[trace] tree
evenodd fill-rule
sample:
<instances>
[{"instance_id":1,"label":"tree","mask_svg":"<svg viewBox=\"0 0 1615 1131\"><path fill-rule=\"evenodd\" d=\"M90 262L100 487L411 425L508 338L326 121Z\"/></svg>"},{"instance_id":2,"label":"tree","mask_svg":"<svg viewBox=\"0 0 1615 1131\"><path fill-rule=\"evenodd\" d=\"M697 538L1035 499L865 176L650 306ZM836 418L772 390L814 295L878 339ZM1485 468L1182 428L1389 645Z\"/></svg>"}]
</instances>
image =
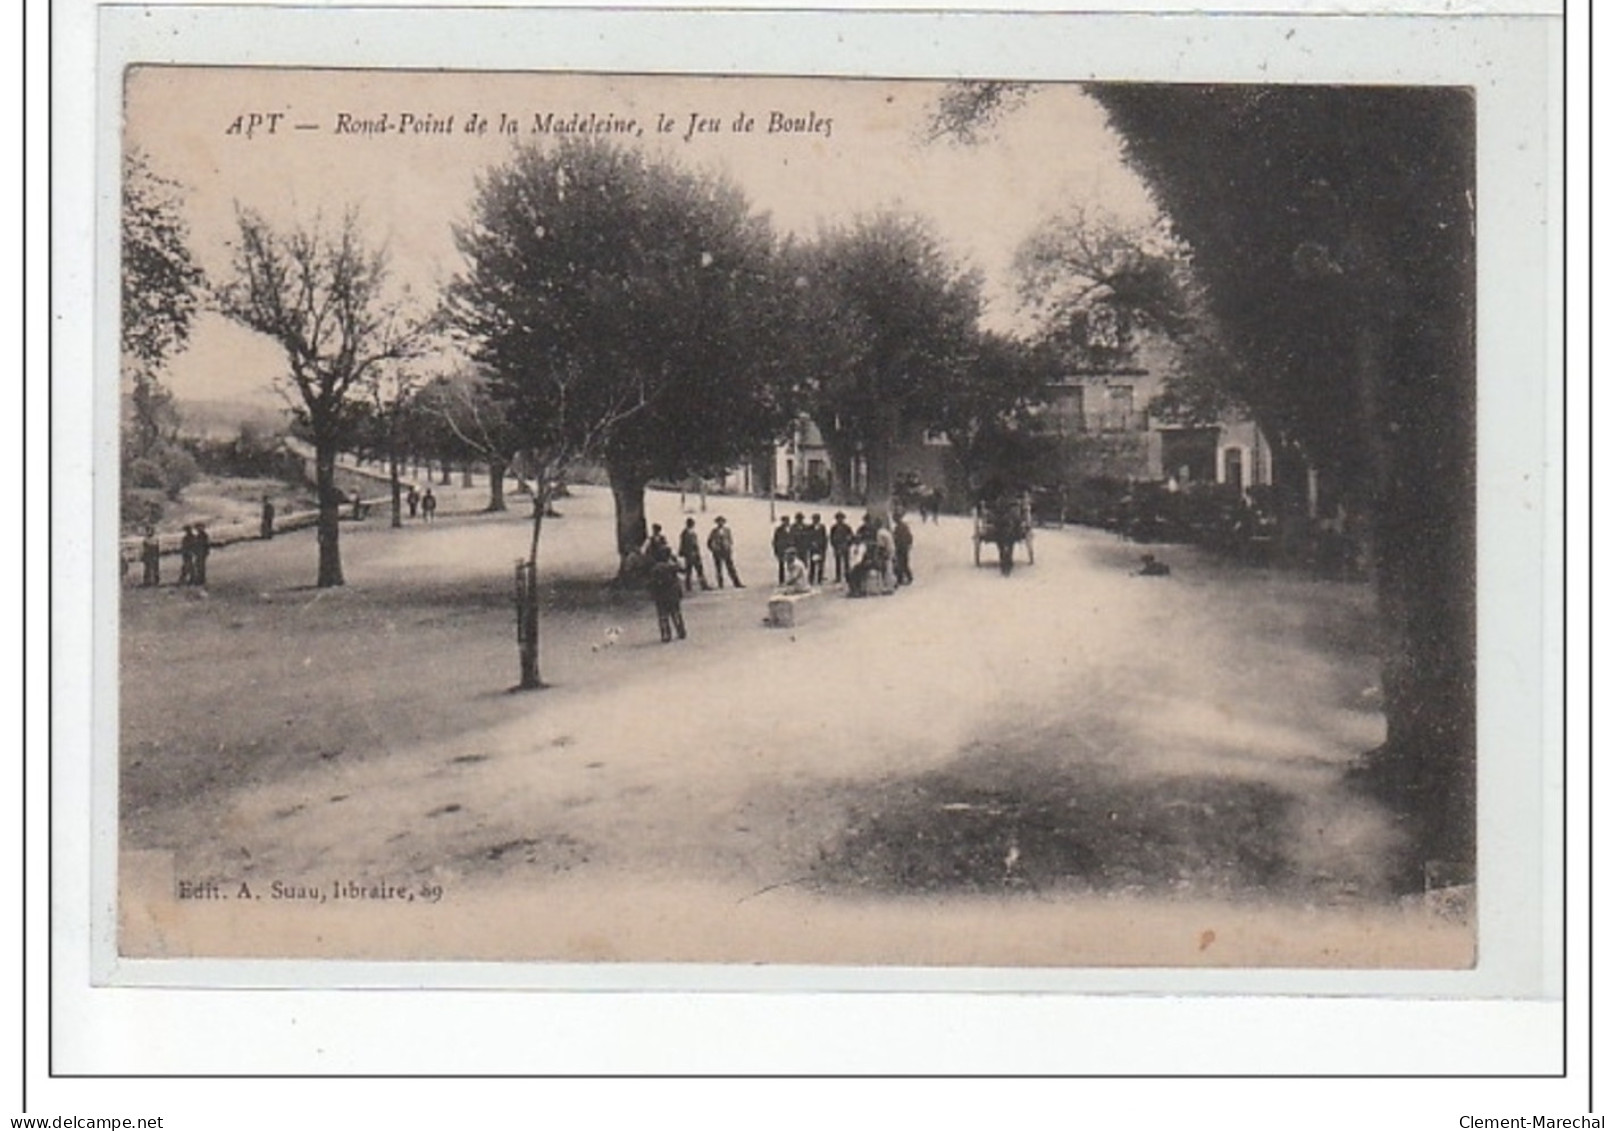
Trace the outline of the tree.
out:
<instances>
[{"instance_id":1,"label":"tree","mask_svg":"<svg viewBox=\"0 0 1615 1131\"><path fill-rule=\"evenodd\" d=\"M1402 815L1409 832L1409 883L1417 883L1420 861L1473 862L1475 832L1475 107L1473 93L1457 88L1099 85L1091 87L1178 233L1188 245L1228 351L1240 362L1229 370L1237 395L1270 433L1292 438L1370 522L1382 637L1387 742L1367 756L1358 778Z\"/></svg>"},{"instance_id":2,"label":"tree","mask_svg":"<svg viewBox=\"0 0 1615 1131\"><path fill-rule=\"evenodd\" d=\"M122 163L120 364L129 393L129 420L123 431L121 471L122 518L128 525L148 525L160 517L165 499L173 499L195 475L195 464L177 443L179 416L160 376L163 364L187 342L203 285L203 274L191 255L178 184L154 173L141 150L127 149Z\"/></svg>"},{"instance_id":3,"label":"tree","mask_svg":"<svg viewBox=\"0 0 1615 1131\"><path fill-rule=\"evenodd\" d=\"M577 429L595 436L616 503L618 552L625 566L644 542L644 491L651 478L676 479L721 468L778 431L785 411L777 331L783 308L770 228L731 185L596 139L567 139L552 148L525 147L480 179L470 222L455 232L468 267L449 292L450 313L521 429L548 426L542 415L555 409L556 381L565 381L566 458L575 458Z\"/></svg>"},{"instance_id":4,"label":"tree","mask_svg":"<svg viewBox=\"0 0 1615 1131\"><path fill-rule=\"evenodd\" d=\"M1209 317L1192 316L1187 329L1174 339L1175 349L1158 391L1146 408L1153 418L1181 425L1201 426L1215 424L1231 414L1250 416L1240 391L1249 387L1249 378L1244 375L1242 361L1228 349L1214 320Z\"/></svg>"},{"instance_id":5,"label":"tree","mask_svg":"<svg viewBox=\"0 0 1615 1131\"><path fill-rule=\"evenodd\" d=\"M1354 505L1371 517L1381 619L1386 641L1383 676L1388 739L1366 762L1363 780L1406 813L1419 859L1472 862L1474 846L1475 592L1474 100L1466 90L1434 88L1103 87L1096 90L1180 232L1193 246L1215 310L1235 350L1247 360L1245 398L1260 416L1300 440L1313 461L1336 477Z\"/></svg>"},{"instance_id":6,"label":"tree","mask_svg":"<svg viewBox=\"0 0 1615 1131\"><path fill-rule=\"evenodd\" d=\"M1040 425L1039 409L1045 401L1047 384L1058 374L1052 352L1000 333L981 332L970 361L944 391L934 417L936 426L945 431L976 492L989 494L1003 490L1024 490L1055 477L1049 465L1059 455Z\"/></svg>"},{"instance_id":7,"label":"tree","mask_svg":"<svg viewBox=\"0 0 1615 1131\"><path fill-rule=\"evenodd\" d=\"M1137 346L1148 336L1167 339L1172 345L1169 367L1163 374L1162 390L1149 403L1150 414L1182 424L1211 424L1244 405L1237 392L1246 387L1238 359L1228 350L1186 247L1162 220L1144 227L1129 227L1089 206L1074 206L1049 221L1018 249L1015 263L1021 297L1038 326L1039 342L1066 363L1104 369L1132 363Z\"/></svg>"},{"instance_id":8,"label":"tree","mask_svg":"<svg viewBox=\"0 0 1615 1131\"><path fill-rule=\"evenodd\" d=\"M188 229L181 209L179 184L154 173L142 151L133 147L124 154L122 193L122 235L120 347L124 372L132 385L135 455L148 456L175 424L171 397L158 378L163 363L186 344L205 280L188 247Z\"/></svg>"},{"instance_id":9,"label":"tree","mask_svg":"<svg viewBox=\"0 0 1615 1131\"><path fill-rule=\"evenodd\" d=\"M842 482L854 452L866 458L870 500L879 503L889 499L893 484L892 453L904 425L940 426L949 392L966 376L974 354L981 303L979 277L958 267L925 221L887 211L823 233L808 253L807 304L833 314L834 334L821 333L822 343L814 356L808 398Z\"/></svg>"},{"instance_id":10,"label":"tree","mask_svg":"<svg viewBox=\"0 0 1615 1131\"><path fill-rule=\"evenodd\" d=\"M486 511L505 512L504 480L514 456L522 447L521 437L513 426L505 402L496 397L487 376L468 369L433 379L422 389L418 402L421 412L456 440L463 453L488 465L490 495Z\"/></svg>"},{"instance_id":11,"label":"tree","mask_svg":"<svg viewBox=\"0 0 1615 1131\"><path fill-rule=\"evenodd\" d=\"M1043 339L1080 365L1108 367L1129 363L1142 333L1153 333L1176 339L1189 331L1190 323L1188 264L1182 248L1164 231L1131 229L1093 209L1077 207L1051 219L1018 248L1015 264L1021 297L1035 318Z\"/></svg>"},{"instance_id":12,"label":"tree","mask_svg":"<svg viewBox=\"0 0 1615 1131\"><path fill-rule=\"evenodd\" d=\"M333 229L316 223L279 232L254 211L238 208L238 242L234 250L234 277L217 291L220 309L232 319L273 339L286 353L294 405L315 449L319 556L317 587L343 585L339 541L340 493L335 484L335 459L383 365L417 356L423 343L423 324L407 317L386 292L387 262L384 252L365 245L357 213L350 209Z\"/></svg>"},{"instance_id":13,"label":"tree","mask_svg":"<svg viewBox=\"0 0 1615 1131\"><path fill-rule=\"evenodd\" d=\"M393 365L377 368L374 378L367 383L368 400L353 405L353 432L356 450L365 456L382 459L388 468L390 493L390 525L394 528L402 528L402 493L401 474L404 458L417 447L422 415L419 403L421 392L418 376L405 367Z\"/></svg>"}]
</instances>

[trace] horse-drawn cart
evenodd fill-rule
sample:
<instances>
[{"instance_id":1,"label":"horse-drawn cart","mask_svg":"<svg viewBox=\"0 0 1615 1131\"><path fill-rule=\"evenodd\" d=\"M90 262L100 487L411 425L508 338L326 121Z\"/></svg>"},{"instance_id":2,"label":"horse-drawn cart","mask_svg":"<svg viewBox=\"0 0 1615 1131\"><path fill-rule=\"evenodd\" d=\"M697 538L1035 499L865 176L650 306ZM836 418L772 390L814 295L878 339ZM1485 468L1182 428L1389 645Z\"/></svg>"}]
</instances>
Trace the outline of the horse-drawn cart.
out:
<instances>
[{"instance_id":1,"label":"horse-drawn cart","mask_svg":"<svg viewBox=\"0 0 1615 1131\"><path fill-rule=\"evenodd\" d=\"M1013 569L1015 544L1021 543L1025 545L1027 564L1035 564L1031 498L1026 493L979 500L975 508L973 536L974 561L977 566L982 565L982 543L993 543L998 549L998 562L1002 572L1008 574Z\"/></svg>"}]
</instances>

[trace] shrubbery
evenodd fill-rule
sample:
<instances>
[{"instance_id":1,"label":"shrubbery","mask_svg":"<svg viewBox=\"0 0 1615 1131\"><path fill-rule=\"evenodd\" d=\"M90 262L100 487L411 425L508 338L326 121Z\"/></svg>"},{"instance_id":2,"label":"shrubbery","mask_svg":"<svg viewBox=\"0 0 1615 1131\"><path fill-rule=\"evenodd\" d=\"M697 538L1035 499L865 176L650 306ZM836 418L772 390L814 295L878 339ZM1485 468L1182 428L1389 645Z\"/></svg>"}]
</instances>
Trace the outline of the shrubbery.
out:
<instances>
[{"instance_id":1,"label":"shrubbery","mask_svg":"<svg viewBox=\"0 0 1615 1131\"><path fill-rule=\"evenodd\" d=\"M242 423L236 436L227 441L200 439L188 441L188 446L193 453L197 464L207 473L229 477L282 479L291 482L301 481L303 474L303 461L286 448L281 435L248 423Z\"/></svg>"},{"instance_id":2,"label":"shrubbery","mask_svg":"<svg viewBox=\"0 0 1615 1131\"><path fill-rule=\"evenodd\" d=\"M161 520L167 503L177 500L183 490L197 478L199 471L196 460L182 447L164 439L149 445L145 454L131 454L127 442L121 470L120 514L123 527L137 529Z\"/></svg>"}]
</instances>

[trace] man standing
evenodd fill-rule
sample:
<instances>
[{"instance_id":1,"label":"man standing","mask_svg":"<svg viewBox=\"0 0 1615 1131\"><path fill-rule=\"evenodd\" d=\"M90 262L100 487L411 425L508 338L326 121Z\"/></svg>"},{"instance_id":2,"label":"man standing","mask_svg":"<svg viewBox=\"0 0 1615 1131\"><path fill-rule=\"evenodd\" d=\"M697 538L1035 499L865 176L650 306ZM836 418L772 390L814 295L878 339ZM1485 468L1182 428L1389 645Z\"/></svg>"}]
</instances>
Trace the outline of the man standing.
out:
<instances>
[{"instance_id":1,"label":"man standing","mask_svg":"<svg viewBox=\"0 0 1615 1131\"><path fill-rule=\"evenodd\" d=\"M437 505L437 501L430 486L425 489L420 504L423 520L429 523L434 521Z\"/></svg>"},{"instance_id":2,"label":"man standing","mask_svg":"<svg viewBox=\"0 0 1615 1131\"><path fill-rule=\"evenodd\" d=\"M794 542L789 517L781 517L778 527L774 530L772 538L772 549L777 562L778 572L777 583L783 584L785 575L785 554L787 550L793 547Z\"/></svg>"},{"instance_id":3,"label":"man standing","mask_svg":"<svg viewBox=\"0 0 1615 1131\"><path fill-rule=\"evenodd\" d=\"M411 484L406 495L406 500L410 519L416 518L421 498L420 493L416 485Z\"/></svg>"},{"instance_id":4,"label":"man standing","mask_svg":"<svg viewBox=\"0 0 1615 1131\"><path fill-rule=\"evenodd\" d=\"M709 590L710 586L705 577L701 558L699 538L695 518L687 518L684 528L680 535L679 555L682 560L685 592L692 591L694 577L699 579L702 590Z\"/></svg>"},{"instance_id":5,"label":"man standing","mask_svg":"<svg viewBox=\"0 0 1615 1131\"><path fill-rule=\"evenodd\" d=\"M659 558L661 550L668 550L671 558L671 550L660 524L651 524L650 534L641 548L641 553L647 563L655 563Z\"/></svg>"},{"instance_id":6,"label":"man standing","mask_svg":"<svg viewBox=\"0 0 1615 1131\"><path fill-rule=\"evenodd\" d=\"M654 550L648 578L648 587L656 608L660 636L663 643L671 642L675 629L678 639L686 639L686 630L681 611L681 590L679 580L679 567L675 564L671 550L664 544Z\"/></svg>"},{"instance_id":7,"label":"man standing","mask_svg":"<svg viewBox=\"0 0 1615 1131\"><path fill-rule=\"evenodd\" d=\"M153 526L147 526L141 544L141 557L143 568L142 586L147 587L157 587L160 583L160 547Z\"/></svg>"},{"instance_id":8,"label":"man standing","mask_svg":"<svg viewBox=\"0 0 1615 1131\"><path fill-rule=\"evenodd\" d=\"M179 586L195 584L196 558L196 535L192 525L188 524L183 527L183 534L181 542L181 568L178 581Z\"/></svg>"},{"instance_id":9,"label":"man standing","mask_svg":"<svg viewBox=\"0 0 1615 1131\"><path fill-rule=\"evenodd\" d=\"M875 566L879 579L882 594L890 594L894 589L892 582L892 567L895 554L895 539L884 521L880 517L872 520L875 550Z\"/></svg>"},{"instance_id":10,"label":"man standing","mask_svg":"<svg viewBox=\"0 0 1615 1131\"><path fill-rule=\"evenodd\" d=\"M875 537L875 528L873 515L867 511L863 516L860 525L855 532L855 541L866 548L874 545Z\"/></svg>"},{"instance_id":11,"label":"man standing","mask_svg":"<svg viewBox=\"0 0 1615 1131\"><path fill-rule=\"evenodd\" d=\"M198 586L205 586L207 582L207 561L211 548L211 542L205 526L199 523L195 526L194 557L194 572L193 583Z\"/></svg>"},{"instance_id":12,"label":"man standing","mask_svg":"<svg viewBox=\"0 0 1615 1131\"><path fill-rule=\"evenodd\" d=\"M910 555L913 542L913 535L900 512L895 515L892 532L895 580L898 586L912 584L913 578L910 566Z\"/></svg>"},{"instance_id":13,"label":"man standing","mask_svg":"<svg viewBox=\"0 0 1615 1131\"><path fill-rule=\"evenodd\" d=\"M833 553L836 573L834 580L839 583L844 581L850 568L850 548L854 538L853 531L846 521L845 512L837 512L828 533L828 540Z\"/></svg>"},{"instance_id":14,"label":"man standing","mask_svg":"<svg viewBox=\"0 0 1615 1131\"><path fill-rule=\"evenodd\" d=\"M718 588L723 589L726 570L736 589L744 588L736 572L732 557L733 553L733 536L723 516L716 516L714 526L707 539L707 545L714 558L714 569Z\"/></svg>"},{"instance_id":15,"label":"man standing","mask_svg":"<svg viewBox=\"0 0 1615 1131\"><path fill-rule=\"evenodd\" d=\"M803 514L797 512L790 530L790 547L796 551L798 557L804 564L808 562L809 556L811 536Z\"/></svg>"},{"instance_id":16,"label":"man standing","mask_svg":"<svg viewBox=\"0 0 1615 1131\"><path fill-rule=\"evenodd\" d=\"M274 522L276 511L270 496L264 495L262 500L260 524L260 537L264 540L272 539L274 531Z\"/></svg>"},{"instance_id":17,"label":"man standing","mask_svg":"<svg viewBox=\"0 0 1615 1131\"><path fill-rule=\"evenodd\" d=\"M824 581L825 564L828 548L828 533L819 514L815 513L811 518L811 523L807 530L808 553L807 558L809 579L812 584L822 585Z\"/></svg>"}]
</instances>

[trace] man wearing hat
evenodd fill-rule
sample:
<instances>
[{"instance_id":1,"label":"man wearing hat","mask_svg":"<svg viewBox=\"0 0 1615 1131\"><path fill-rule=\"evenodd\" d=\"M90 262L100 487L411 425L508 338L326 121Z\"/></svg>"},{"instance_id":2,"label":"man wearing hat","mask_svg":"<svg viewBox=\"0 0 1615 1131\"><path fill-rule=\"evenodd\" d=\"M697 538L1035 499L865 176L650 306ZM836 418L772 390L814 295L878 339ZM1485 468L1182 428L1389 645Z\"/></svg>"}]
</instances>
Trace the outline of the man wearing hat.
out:
<instances>
[{"instance_id":1,"label":"man wearing hat","mask_svg":"<svg viewBox=\"0 0 1615 1131\"><path fill-rule=\"evenodd\" d=\"M708 590L710 587L705 576L701 558L699 541L695 518L687 518L684 529L680 535L678 554L683 564L683 579L686 592L692 591L693 579L699 579L702 590Z\"/></svg>"},{"instance_id":2,"label":"man wearing hat","mask_svg":"<svg viewBox=\"0 0 1615 1131\"><path fill-rule=\"evenodd\" d=\"M652 550L647 582L656 610L661 641L666 644L673 640L675 631L678 639L686 639L687 633L681 609L682 588L680 582L680 567L676 564L672 550L665 543L657 546Z\"/></svg>"},{"instance_id":3,"label":"man wearing hat","mask_svg":"<svg viewBox=\"0 0 1615 1131\"><path fill-rule=\"evenodd\" d=\"M854 533L846 521L845 512L837 512L828 533L828 538L835 564L835 581L839 583L844 581L850 568L850 548L854 538Z\"/></svg>"},{"instance_id":4,"label":"man wearing hat","mask_svg":"<svg viewBox=\"0 0 1615 1131\"><path fill-rule=\"evenodd\" d=\"M805 538L807 545L807 561L810 584L819 585L824 584L825 561L828 549L828 530L822 523L821 516L816 513L812 515Z\"/></svg>"},{"instance_id":5,"label":"man wearing hat","mask_svg":"<svg viewBox=\"0 0 1615 1131\"><path fill-rule=\"evenodd\" d=\"M195 527L193 548L194 560L193 584L197 586L207 586L207 562L211 549L211 540L204 524L198 523Z\"/></svg>"},{"instance_id":6,"label":"man wearing hat","mask_svg":"<svg viewBox=\"0 0 1615 1131\"><path fill-rule=\"evenodd\" d=\"M714 569L718 588L723 588L726 569L736 589L744 588L736 572L732 557L733 553L733 536L723 516L717 516L714 521L714 526L707 539L707 546L714 559Z\"/></svg>"},{"instance_id":7,"label":"man wearing hat","mask_svg":"<svg viewBox=\"0 0 1615 1131\"><path fill-rule=\"evenodd\" d=\"M194 585L196 581L196 552L197 544L194 526L188 523L183 529L181 544L181 567L178 581L179 585Z\"/></svg>"},{"instance_id":8,"label":"man wearing hat","mask_svg":"<svg viewBox=\"0 0 1615 1131\"><path fill-rule=\"evenodd\" d=\"M785 577L785 559L786 551L794 546L795 541L789 517L782 516L772 535L772 548L777 564L777 583L783 584Z\"/></svg>"}]
</instances>

